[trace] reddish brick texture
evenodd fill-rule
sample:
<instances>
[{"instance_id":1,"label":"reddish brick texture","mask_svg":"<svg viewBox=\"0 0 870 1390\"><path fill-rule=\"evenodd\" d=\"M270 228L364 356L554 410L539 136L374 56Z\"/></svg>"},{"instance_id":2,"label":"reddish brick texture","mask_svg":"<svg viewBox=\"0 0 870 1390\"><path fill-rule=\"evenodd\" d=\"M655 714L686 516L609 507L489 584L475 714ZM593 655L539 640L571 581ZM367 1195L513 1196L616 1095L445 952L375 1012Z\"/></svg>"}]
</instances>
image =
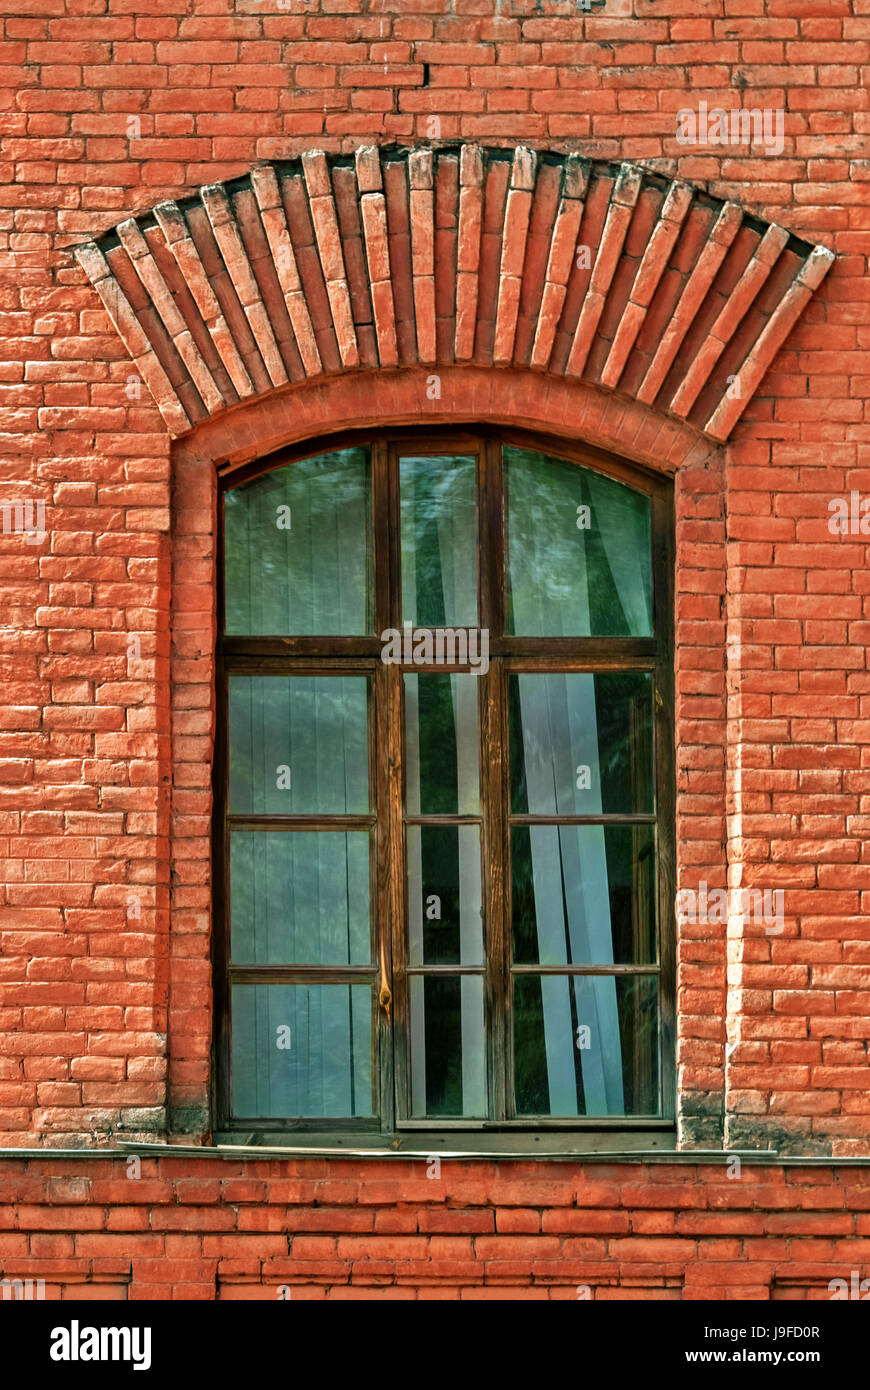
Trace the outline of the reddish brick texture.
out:
<instances>
[{"instance_id":1,"label":"reddish brick texture","mask_svg":"<svg viewBox=\"0 0 870 1390\"><path fill-rule=\"evenodd\" d=\"M0 597L0 1147L0 1271L45 1280L51 1296L119 1298L318 1297L607 1298L829 1298L828 1280L866 1269L870 1090L870 589L867 530L831 531L830 503L870 495L870 165L870 0L492 0L3 0L0 6ZM674 1164L444 1161L439 1181L405 1160L143 1158L140 1179L104 1151L121 1140L208 1144L211 1035L211 845L217 472L306 437L424 420L523 425L594 445L674 478L677 888L748 887L784 895L777 930L740 915L677 927L677 1143ZM701 107L769 116L728 142L684 143L678 113ZM743 1152L740 1177L690 1151ZM788 1156L749 1166L746 1150Z\"/></svg>"},{"instance_id":2,"label":"reddish brick texture","mask_svg":"<svg viewBox=\"0 0 870 1390\"><path fill-rule=\"evenodd\" d=\"M45 1299L330 1300L823 1300L866 1277L870 1224L870 1176L864 1167L662 1163L638 1164L442 1160L439 1170L431 1159L240 1160L116 1155L51 1162L47 1156L6 1160L0 1173L0 1192L17 1203L15 1224L0 1230L0 1262L9 1278L43 1279Z\"/></svg>"}]
</instances>

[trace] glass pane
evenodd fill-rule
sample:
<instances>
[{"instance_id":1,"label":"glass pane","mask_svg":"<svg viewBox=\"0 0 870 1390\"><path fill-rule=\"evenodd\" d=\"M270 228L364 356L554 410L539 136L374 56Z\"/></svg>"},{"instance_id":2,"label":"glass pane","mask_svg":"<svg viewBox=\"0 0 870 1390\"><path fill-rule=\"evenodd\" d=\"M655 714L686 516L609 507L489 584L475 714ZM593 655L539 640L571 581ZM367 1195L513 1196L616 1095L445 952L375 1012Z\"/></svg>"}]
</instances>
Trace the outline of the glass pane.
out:
<instances>
[{"instance_id":1,"label":"glass pane","mask_svg":"<svg viewBox=\"0 0 870 1390\"><path fill-rule=\"evenodd\" d=\"M486 1113L486 1093L483 978L479 976L410 976L412 1116L467 1116L484 1117Z\"/></svg>"},{"instance_id":2,"label":"glass pane","mask_svg":"<svg viewBox=\"0 0 870 1390\"><path fill-rule=\"evenodd\" d=\"M406 807L408 815L476 814L479 810L478 678L472 675L447 675L405 676L406 786Z\"/></svg>"},{"instance_id":3,"label":"glass pane","mask_svg":"<svg viewBox=\"0 0 870 1390\"><path fill-rule=\"evenodd\" d=\"M231 676L229 683L230 812L234 814L360 814L368 810L367 682L365 677L261 677Z\"/></svg>"},{"instance_id":4,"label":"glass pane","mask_svg":"<svg viewBox=\"0 0 870 1390\"><path fill-rule=\"evenodd\" d=\"M425 455L404 457L400 460L402 603L403 620L426 627L477 625L477 561L478 549L476 483L476 461L474 457Z\"/></svg>"},{"instance_id":5,"label":"glass pane","mask_svg":"<svg viewBox=\"0 0 870 1390\"><path fill-rule=\"evenodd\" d=\"M518 1114L572 1116L653 1115L658 1113L658 1045L657 976L521 976L514 979L514 1066L516 1107Z\"/></svg>"},{"instance_id":6,"label":"glass pane","mask_svg":"<svg viewBox=\"0 0 870 1390\"><path fill-rule=\"evenodd\" d=\"M409 938L410 964L447 964L478 965L483 963L481 890L481 852L478 826L410 826L406 829Z\"/></svg>"},{"instance_id":7,"label":"glass pane","mask_svg":"<svg viewBox=\"0 0 870 1390\"><path fill-rule=\"evenodd\" d=\"M353 448L301 460L227 492L225 499L226 633L236 635L345 635L366 633L373 628L370 526L370 468L368 448Z\"/></svg>"},{"instance_id":8,"label":"glass pane","mask_svg":"<svg viewBox=\"0 0 870 1390\"><path fill-rule=\"evenodd\" d=\"M232 1034L233 1114L251 1118L372 1116L373 1112L372 1069L373 1041L373 991L369 985L237 984L232 988Z\"/></svg>"},{"instance_id":9,"label":"glass pane","mask_svg":"<svg viewBox=\"0 0 870 1390\"><path fill-rule=\"evenodd\" d=\"M503 451L507 499L507 632L531 636L578 635L649 636L652 631L650 509L649 496L575 464L529 450L506 446Z\"/></svg>"},{"instance_id":10,"label":"glass pane","mask_svg":"<svg viewBox=\"0 0 870 1390\"><path fill-rule=\"evenodd\" d=\"M512 799L513 814L580 815L652 813L653 796L652 676L644 672L560 673L510 676L508 684Z\"/></svg>"},{"instance_id":11,"label":"glass pane","mask_svg":"<svg viewBox=\"0 0 870 1390\"><path fill-rule=\"evenodd\" d=\"M338 832L231 832L231 892L232 953L233 963L341 965L371 963L369 888L369 836L366 831Z\"/></svg>"},{"instance_id":12,"label":"glass pane","mask_svg":"<svg viewBox=\"0 0 870 1390\"><path fill-rule=\"evenodd\" d=\"M653 826L535 826L513 826L511 837L512 908L514 961L519 964L570 965L649 964L656 962L655 911L655 859Z\"/></svg>"}]
</instances>

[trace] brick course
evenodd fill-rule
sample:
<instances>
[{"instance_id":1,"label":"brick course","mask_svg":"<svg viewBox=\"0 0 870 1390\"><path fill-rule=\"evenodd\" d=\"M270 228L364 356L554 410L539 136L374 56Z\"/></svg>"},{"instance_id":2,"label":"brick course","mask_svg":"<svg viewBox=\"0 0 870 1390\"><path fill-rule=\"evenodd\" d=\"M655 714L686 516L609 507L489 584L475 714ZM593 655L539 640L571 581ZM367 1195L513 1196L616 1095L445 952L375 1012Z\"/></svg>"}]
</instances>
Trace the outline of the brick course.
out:
<instances>
[{"instance_id":1,"label":"brick course","mask_svg":"<svg viewBox=\"0 0 870 1390\"><path fill-rule=\"evenodd\" d=\"M754 923L681 927L677 978L681 1144L851 1158L870 1155L870 914L866 537L829 533L829 500L870 491L868 0L612 0L586 14L564 0L423 0L370 10L348 0L108 0L17 0L0 6L0 498L45 503L46 538L1 534L0 743L0 1145L63 1148L147 1138L206 1139L211 1008L208 941L215 465L348 425L434 420L521 421L585 440L675 476L678 884L783 889L785 930L772 936ZM394 1168L306 1158L267 1178L258 1163L146 1159L137 1198L118 1158L0 1162L2 1192L19 1206L0 1239L3 1268L102 1296L212 1297L268 1295L285 1274L295 1297L573 1297L585 1281L597 1297L827 1296L827 1280L864 1265L863 1167L764 1168L735 1183L710 1168L445 1163L456 1196L445 1200ZM709 283L740 295L730 251L678 306L683 347L668 338L678 286L642 255L660 212L640 195L622 235L637 264L626 280L604 259L586 302L607 330L600 346L558 338L559 314L579 311L588 283L560 250L584 230L567 196L554 242L555 191L541 181L533 201L522 170L414 156L405 190L361 156L362 199L343 175L324 185L328 157L394 144L439 150L460 142L634 165L743 210L740 274L771 224L838 257L795 323L741 367L740 348L787 289L775 266L732 342L726 299L713 315ZM175 442L71 248L125 226L105 257L135 312L165 296L167 357L224 393L217 366L245 402ZM195 214L204 276L185 291L176 269L191 249L146 214L272 162L302 158L305 186L283 200L295 258L288 260L268 172L227 221L219 192ZM678 143L676 112L699 103L784 110L784 150ZM216 279L236 227L276 263L280 321L270 322L259 285ZM721 383L738 374L740 397L723 400L723 446L696 428L717 408L700 381L706 360ZM688 276L704 243L687 222L671 253ZM578 361L589 345L583 381L522 366ZM596 245L608 208L594 199L581 215ZM682 379L688 422L661 411ZM442 374L442 399L429 402L423 384L434 361ZM183 337L192 300L207 327L203 337ZM610 286L627 312L611 323L601 296ZM576 1200L580 1181L604 1184L603 1201ZM520 246L538 295L518 284ZM160 1227L161 1191L180 1226ZM652 365L632 376L633 351Z\"/></svg>"},{"instance_id":2,"label":"brick course","mask_svg":"<svg viewBox=\"0 0 870 1390\"><path fill-rule=\"evenodd\" d=\"M244 1300L444 1299L555 1300L829 1300L829 1281L864 1274L870 1251L870 1180L866 1167L743 1166L670 1162L645 1164L442 1160L439 1172L429 1159L246 1160L119 1155L66 1160L63 1178L48 1158L7 1158L0 1173L0 1194L18 1201L16 1227L0 1233L0 1264L8 1276L45 1280L45 1298Z\"/></svg>"}]
</instances>

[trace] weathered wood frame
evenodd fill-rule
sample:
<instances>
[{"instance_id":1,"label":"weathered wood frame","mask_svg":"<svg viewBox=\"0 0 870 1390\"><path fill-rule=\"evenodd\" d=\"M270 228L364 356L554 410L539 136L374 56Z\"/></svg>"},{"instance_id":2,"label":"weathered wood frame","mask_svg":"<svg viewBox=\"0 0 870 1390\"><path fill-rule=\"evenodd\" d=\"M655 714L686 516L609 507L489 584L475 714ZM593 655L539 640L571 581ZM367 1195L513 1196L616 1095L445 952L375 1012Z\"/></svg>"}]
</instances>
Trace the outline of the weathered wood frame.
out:
<instances>
[{"instance_id":1,"label":"weathered wood frame","mask_svg":"<svg viewBox=\"0 0 870 1390\"><path fill-rule=\"evenodd\" d=\"M675 843L673 597L673 502L671 481L597 449L511 428L463 426L351 432L316 439L220 474L216 675L213 970L216 1009L212 1074L214 1130L261 1134L314 1132L327 1136L493 1130L546 1131L558 1148L579 1132L673 1128L675 1099ZM485 994L488 1119L410 1119L408 1072L409 1019L408 976L422 971L406 962L402 666L382 663L380 631L401 627L398 459L411 448L415 454L474 453L478 456L479 620L490 632L490 667L479 680L481 796L481 841L486 942ZM657 964L649 966L566 967L510 966L509 826L537 818L509 816L506 676L512 671L575 671L638 670L651 672L654 688L655 816L556 816L561 824L655 824L657 903ZM328 968L313 966L229 967L229 817L227 813L227 691L229 674L322 673L339 671L368 677L370 770L373 803L368 815L232 817L232 824L311 830L340 824L371 831L371 897L374 927L372 966ZM372 447L371 528L375 589L373 636L224 638L223 493L241 482L312 455L364 442ZM650 638L550 638L504 636L504 525L501 445L514 443L593 469L646 493L651 497L654 635ZM511 972L659 976L659 1113L647 1116L521 1117L512 1114ZM374 1119L233 1118L230 1101L230 981L371 983L376 1026L373 1031ZM475 967L428 967L422 973L481 974ZM378 1004L378 985L386 980L391 995L388 1010ZM462 815L436 818L438 824L469 823ZM407 817L415 825L427 817Z\"/></svg>"}]
</instances>

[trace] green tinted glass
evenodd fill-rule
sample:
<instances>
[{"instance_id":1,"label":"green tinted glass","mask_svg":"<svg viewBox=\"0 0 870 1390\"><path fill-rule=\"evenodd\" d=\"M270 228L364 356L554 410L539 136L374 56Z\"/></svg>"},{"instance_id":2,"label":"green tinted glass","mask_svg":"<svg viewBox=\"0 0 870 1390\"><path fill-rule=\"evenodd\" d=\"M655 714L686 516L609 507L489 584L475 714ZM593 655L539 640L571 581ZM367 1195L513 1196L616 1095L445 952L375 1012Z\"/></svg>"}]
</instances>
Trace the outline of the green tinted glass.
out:
<instances>
[{"instance_id":1,"label":"green tinted glass","mask_svg":"<svg viewBox=\"0 0 870 1390\"><path fill-rule=\"evenodd\" d=\"M406 676L404 683L405 719L405 769L406 807L408 815L475 814L479 808L478 678L470 674L428 674L424 676Z\"/></svg>"},{"instance_id":2,"label":"green tinted glass","mask_svg":"<svg viewBox=\"0 0 870 1390\"><path fill-rule=\"evenodd\" d=\"M522 976L514 979L514 1075L517 1113L526 1115L591 1116L652 1115L658 1112L658 1041L657 978L648 976Z\"/></svg>"},{"instance_id":3,"label":"green tinted glass","mask_svg":"<svg viewBox=\"0 0 870 1390\"><path fill-rule=\"evenodd\" d=\"M483 980L481 976L438 976L410 976L412 1112L414 1116L486 1116L486 1077Z\"/></svg>"},{"instance_id":4,"label":"green tinted glass","mask_svg":"<svg viewBox=\"0 0 870 1390\"><path fill-rule=\"evenodd\" d=\"M225 631L231 635L348 635L373 631L371 555L370 449L355 448L304 459L231 490L225 495Z\"/></svg>"},{"instance_id":5,"label":"green tinted glass","mask_svg":"<svg viewBox=\"0 0 870 1390\"><path fill-rule=\"evenodd\" d=\"M334 966L371 962L369 834L365 831L246 831L233 829L230 842L232 951L233 964L305 964Z\"/></svg>"},{"instance_id":6,"label":"green tinted glass","mask_svg":"<svg viewBox=\"0 0 870 1390\"><path fill-rule=\"evenodd\" d=\"M535 825L513 827L511 834L511 862L514 959L519 964L569 965L650 964L656 962L654 828L650 825Z\"/></svg>"},{"instance_id":7,"label":"green tinted glass","mask_svg":"<svg viewBox=\"0 0 870 1390\"><path fill-rule=\"evenodd\" d=\"M506 446L503 451L506 498L506 632L529 636L649 636L652 632L650 501L647 495L578 465L530 450Z\"/></svg>"},{"instance_id":8,"label":"green tinted glass","mask_svg":"<svg viewBox=\"0 0 870 1390\"><path fill-rule=\"evenodd\" d=\"M400 458L402 618L421 627L474 626L477 622L478 537L477 532L476 464L475 457L420 455Z\"/></svg>"},{"instance_id":9,"label":"green tinted glass","mask_svg":"<svg viewBox=\"0 0 870 1390\"><path fill-rule=\"evenodd\" d=\"M235 814L350 814L368 811L367 681L365 677L295 676L233 676L229 680L230 813Z\"/></svg>"},{"instance_id":10,"label":"green tinted glass","mask_svg":"<svg viewBox=\"0 0 870 1390\"><path fill-rule=\"evenodd\" d=\"M508 678L512 813L575 815L652 813L653 807L652 675L643 672L568 673L550 672L512 675Z\"/></svg>"},{"instance_id":11,"label":"green tinted glass","mask_svg":"<svg viewBox=\"0 0 870 1390\"><path fill-rule=\"evenodd\" d=\"M235 984L232 989L233 1114L252 1118L372 1116L373 1110L372 1072L373 1044L372 988L368 985L333 984Z\"/></svg>"}]
</instances>

